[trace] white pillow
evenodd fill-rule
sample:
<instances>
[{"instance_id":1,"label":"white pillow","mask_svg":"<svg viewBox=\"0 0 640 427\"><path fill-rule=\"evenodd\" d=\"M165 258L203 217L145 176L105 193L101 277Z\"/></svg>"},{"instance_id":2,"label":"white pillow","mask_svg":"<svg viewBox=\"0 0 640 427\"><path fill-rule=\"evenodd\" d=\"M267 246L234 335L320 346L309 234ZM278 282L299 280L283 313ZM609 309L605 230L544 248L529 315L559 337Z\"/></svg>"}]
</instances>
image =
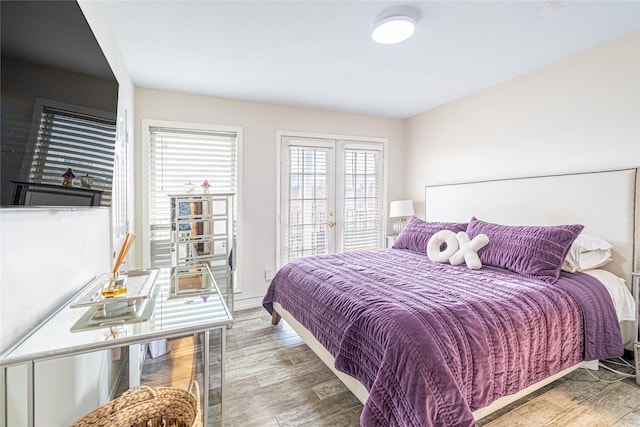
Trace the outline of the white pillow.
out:
<instances>
[{"instance_id":1,"label":"white pillow","mask_svg":"<svg viewBox=\"0 0 640 427\"><path fill-rule=\"evenodd\" d=\"M609 272L601 269L596 269L583 272L588 274L601 282L606 288L612 299L615 310L619 321L634 321L636 310L636 305L633 297L626 285L624 279L620 278Z\"/></svg>"},{"instance_id":2,"label":"white pillow","mask_svg":"<svg viewBox=\"0 0 640 427\"><path fill-rule=\"evenodd\" d=\"M580 234L572 244L566 256L562 266L562 270L569 272L583 271L598 268L612 261L612 253L611 251L612 245L598 237L584 234Z\"/></svg>"},{"instance_id":3,"label":"white pillow","mask_svg":"<svg viewBox=\"0 0 640 427\"><path fill-rule=\"evenodd\" d=\"M428 242L426 251L428 258L432 261L440 263L445 263L449 262L452 265L461 265L464 261L469 269L476 270L482 267L477 251L487 245L489 241L488 235L482 234L478 234L471 240L466 232L462 231L455 233L449 230L440 230L431 236Z\"/></svg>"},{"instance_id":4,"label":"white pillow","mask_svg":"<svg viewBox=\"0 0 640 427\"><path fill-rule=\"evenodd\" d=\"M459 249L459 244L455 232L448 230L440 230L432 235L429 240L427 245L426 252L429 259L434 262L443 263L449 262L450 257L454 255Z\"/></svg>"}]
</instances>

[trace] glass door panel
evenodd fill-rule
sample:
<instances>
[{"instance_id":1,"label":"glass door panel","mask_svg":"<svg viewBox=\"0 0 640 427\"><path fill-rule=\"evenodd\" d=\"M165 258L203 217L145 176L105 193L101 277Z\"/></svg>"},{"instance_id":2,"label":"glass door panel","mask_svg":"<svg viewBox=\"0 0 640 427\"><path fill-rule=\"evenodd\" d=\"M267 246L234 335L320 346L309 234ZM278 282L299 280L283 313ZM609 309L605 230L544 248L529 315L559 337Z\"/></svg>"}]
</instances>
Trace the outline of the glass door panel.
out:
<instances>
[{"instance_id":1,"label":"glass door panel","mask_svg":"<svg viewBox=\"0 0 640 427\"><path fill-rule=\"evenodd\" d=\"M333 172L334 154L333 144L320 142L310 145L286 138L283 145L282 190L282 207L283 221L281 241L283 242L281 254L284 262L304 256L330 253L335 251L335 209Z\"/></svg>"}]
</instances>

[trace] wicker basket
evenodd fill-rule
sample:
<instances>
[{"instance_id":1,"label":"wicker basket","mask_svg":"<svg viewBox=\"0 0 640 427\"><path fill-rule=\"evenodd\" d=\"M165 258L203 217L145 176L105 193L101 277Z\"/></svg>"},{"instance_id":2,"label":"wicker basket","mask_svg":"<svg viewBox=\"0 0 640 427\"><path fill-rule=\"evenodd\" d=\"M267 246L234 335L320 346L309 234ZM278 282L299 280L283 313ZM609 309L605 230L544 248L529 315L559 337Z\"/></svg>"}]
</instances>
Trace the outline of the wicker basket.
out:
<instances>
[{"instance_id":1,"label":"wicker basket","mask_svg":"<svg viewBox=\"0 0 640 427\"><path fill-rule=\"evenodd\" d=\"M198 383L194 380L191 384L189 391L171 387L160 387L152 388L144 386L134 387L126 391L119 397L103 405L75 422L71 427L94 427L98 426L127 427L202 427L202 419L200 409L200 395Z\"/></svg>"}]
</instances>

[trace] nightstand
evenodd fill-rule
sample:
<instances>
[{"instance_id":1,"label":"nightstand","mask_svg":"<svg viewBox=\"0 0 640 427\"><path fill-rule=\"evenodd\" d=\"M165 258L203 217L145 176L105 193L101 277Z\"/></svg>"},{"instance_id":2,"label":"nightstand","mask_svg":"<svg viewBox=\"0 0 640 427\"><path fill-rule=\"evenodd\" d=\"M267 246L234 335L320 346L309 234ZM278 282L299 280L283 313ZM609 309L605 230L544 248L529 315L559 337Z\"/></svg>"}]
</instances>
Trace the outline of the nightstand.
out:
<instances>
[{"instance_id":1,"label":"nightstand","mask_svg":"<svg viewBox=\"0 0 640 427\"><path fill-rule=\"evenodd\" d=\"M398 235L388 235L387 238L387 248L392 248Z\"/></svg>"},{"instance_id":2,"label":"nightstand","mask_svg":"<svg viewBox=\"0 0 640 427\"><path fill-rule=\"evenodd\" d=\"M639 322L638 315L639 317L638 308L640 305L640 271L632 272L632 294L636 303L636 318L633 329L634 333L634 353L636 372L636 383L640 386L640 341L638 337L638 326Z\"/></svg>"}]
</instances>

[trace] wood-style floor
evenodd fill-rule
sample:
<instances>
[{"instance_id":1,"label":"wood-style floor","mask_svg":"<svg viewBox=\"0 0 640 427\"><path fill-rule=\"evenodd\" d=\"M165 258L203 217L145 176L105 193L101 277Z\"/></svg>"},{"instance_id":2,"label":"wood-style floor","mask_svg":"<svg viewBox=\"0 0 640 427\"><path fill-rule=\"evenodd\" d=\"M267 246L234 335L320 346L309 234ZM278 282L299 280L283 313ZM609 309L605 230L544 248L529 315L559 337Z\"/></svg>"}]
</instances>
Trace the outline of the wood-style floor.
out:
<instances>
[{"instance_id":1,"label":"wood-style floor","mask_svg":"<svg viewBox=\"0 0 640 427\"><path fill-rule=\"evenodd\" d=\"M236 427L330 426L335 427L358 426L362 405L314 354L283 320L277 327L270 324L270 315L262 308L235 312L233 328L227 330L226 381L224 400L224 425ZM477 425L485 427L538 426L623 427L640 426L640 388L633 380L615 381L620 377L602 369L594 373L603 381L597 380L584 370L579 370L553 383L541 390L480 421ZM169 386L187 388L192 378L197 378L202 385L201 352L193 337L170 341L171 352L154 360L147 356L141 377L142 384L152 386ZM219 405L220 395L219 354L220 336L211 336L211 382L209 416L209 425L219 425L220 417Z\"/></svg>"}]
</instances>

